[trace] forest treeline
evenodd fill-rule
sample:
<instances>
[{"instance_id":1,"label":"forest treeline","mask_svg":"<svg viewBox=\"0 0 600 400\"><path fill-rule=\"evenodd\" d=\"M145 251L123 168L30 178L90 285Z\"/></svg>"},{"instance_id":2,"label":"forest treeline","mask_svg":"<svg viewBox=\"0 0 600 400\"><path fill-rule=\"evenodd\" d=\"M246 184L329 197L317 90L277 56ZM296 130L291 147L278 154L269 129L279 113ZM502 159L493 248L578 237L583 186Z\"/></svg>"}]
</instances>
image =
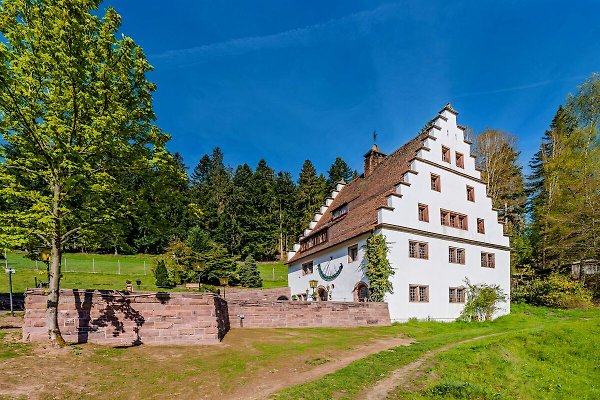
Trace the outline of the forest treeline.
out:
<instances>
[{"instance_id":1,"label":"forest treeline","mask_svg":"<svg viewBox=\"0 0 600 400\"><path fill-rule=\"evenodd\" d=\"M217 147L211 153L203 155L194 168L188 171L180 154L165 153L153 168L136 171L132 168L120 176L118 195L129 194L127 198L115 199L122 203L124 219L116 215L107 223L86 226L65 247L71 251L83 251L158 254L192 246L203 241L210 243L216 257L232 257L242 259L250 255L260 261L282 259L339 181L349 182L358 175L341 157L337 157L325 174L317 172L310 160L305 160L297 178L289 171L276 171L262 159L255 167L245 164L234 167L224 164L224 153ZM556 269L569 265L572 261L600 257L600 150L598 128L600 93L599 75L594 74L559 107L547 130L542 134L539 149L529 164L531 173L525 175L518 159L520 154L516 136L498 129L487 129L475 135L472 150L499 217L511 239L513 268ZM34 235L21 246L33 250L41 245ZM203 252L201 244L197 252Z\"/></svg>"},{"instance_id":2,"label":"forest treeline","mask_svg":"<svg viewBox=\"0 0 600 400\"><path fill-rule=\"evenodd\" d=\"M255 167L245 164L233 168L225 164L223 151L218 147L204 155L193 169L188 170L181 156L177 153L164 157L162 163L149 170L137 171L122 177L121 185L126 185L131 198L121 199L127 206L126 218L114 218L110 224L92 225L83 230L65 247L70 251L121 253L141 253L160 254L173 243L179 241L195 241L194 237L205 234L211 242L221 245L229 254L244 257L251 255L261 261L279 259L293 244L339 181L350 182L356 174L340 156L336 158L326 174L318 173L310 160L304 162L296 180L290 172L273 170L265 160L260 160ZM32 249L40 244L34 236L27 245Z\"/></svg>"}]
</instances>

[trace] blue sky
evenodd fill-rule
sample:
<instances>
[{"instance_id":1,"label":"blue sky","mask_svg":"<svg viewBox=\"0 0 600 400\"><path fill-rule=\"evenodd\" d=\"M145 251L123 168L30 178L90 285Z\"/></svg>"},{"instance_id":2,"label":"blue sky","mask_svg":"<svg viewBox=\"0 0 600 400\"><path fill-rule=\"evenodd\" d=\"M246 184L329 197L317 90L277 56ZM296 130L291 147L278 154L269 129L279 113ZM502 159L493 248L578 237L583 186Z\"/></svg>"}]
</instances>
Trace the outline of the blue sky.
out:
<instances>
[{"instance_id":1,"label":"blue sky","mask_svg":"<svg viewBox=\"0 0 600 400\"><path fill-rule=\"evenodd\" d=\"M363 154L372 144L372 131L377 129L379 146L388 154L414 136L425 123L449 100L460 113L458 122L478 132L489 126L517 134L523 165L528 162L560 103L594 72L600 72L600 1L463 1L261 1L175 1L107 0L102 6L113 5L123 18L122 31L142 46L155 70L149 76L158 86L154 102L158 126L173 136L168 148L182 153L187 165L193 167L201 156L219 145L224 150L226 163L234 166L246 162L254 167L262 157L276 170L289 170L296 176L304 160L310 158L320 172L325 172L338 154L360 172Z\"/></svg>"}]
</instances>

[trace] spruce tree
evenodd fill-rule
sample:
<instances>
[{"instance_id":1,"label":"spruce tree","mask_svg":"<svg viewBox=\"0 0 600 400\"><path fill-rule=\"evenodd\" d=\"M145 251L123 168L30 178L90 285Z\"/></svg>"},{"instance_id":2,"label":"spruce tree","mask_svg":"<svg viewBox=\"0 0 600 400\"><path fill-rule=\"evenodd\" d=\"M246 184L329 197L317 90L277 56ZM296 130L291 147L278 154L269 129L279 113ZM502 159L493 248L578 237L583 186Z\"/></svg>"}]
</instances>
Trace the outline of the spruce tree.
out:
<instances>
[{"instance_id":1,"label":"spruce tree","mask_svg":"<svg viewBox=\"0 0 600 400\"><path fill-rule=\"evenodd\" d=\"M164 261L160 260L157 264L156 268L154 269L154 273L155 283L157 287L162 288L166 288L170 287L170 283L166 266Z\"/></svg>"},{"instance_id":2,"label":"spruce tree","mask_svg":"<svg viewBox=\"0 0 600 400\"><path fill-rule=\"evenodd\" d=\"M295 241L295 209L296 187L289 172L279 172L275 179L275 193L278 209L278 213L277 217L278 226L277 230L278 234L278 248L281 260L285 257L285 253L288 249Z\"/></svg>"},{"instance_id":3,"label":"spruce tree","mask_svg":"<svg viewBox=\"0 0 600 400\"><path fill-rule=\"evenodd\" d=\"M300 235L314 216L315 212L324 204L325 196L326 182L323 175L318 176L314 167L310 160L306 160L301 170L299 179L296 200L296 210L297 216L296 220L297 224L296 231L296 235Z\"/></svg>"},{"instance_id":4,"label":"spruce tree","mask_svg":"<svg viewBox=\"0 0 600 400\"><path fill-rule=\"evenodd\" d=\"M274 172L267 164L265 160L260 160L256 168L252 178L251 193L250 191L253 208L253 215L252 228L248 234L250 243L249 247L244 248L242 254L246 255L252 254L260 260L268 260L273 258L277 251L277 225L278 206L275 191Z\"/></svg>"},{"instance_id":5,"label":"spruce tree","mask_svg":"<svg viewBox=\"0 0 600 400\"><path fill-rule=\"evenodd\" d=\"M338 156L333 163L328 171L327 186L327 191L329 192L333 191L339 182L343 180L344 182L348 183L352 180L353 174L352 170L342 158Z\"/></svg>"},{"instance_id":6,"label":"spruce tree","mask_svg":"<svg viewBox=\"0 0 600 400\"><path fill-rule=\"evenodd\" d=\"M239 275L241 285L245 287L256 288L262 287L262 279L258 270L256 262L252 256L253 255L248 255L245 260L243 264L240 266Z\"/></svg>"}]
</instances>

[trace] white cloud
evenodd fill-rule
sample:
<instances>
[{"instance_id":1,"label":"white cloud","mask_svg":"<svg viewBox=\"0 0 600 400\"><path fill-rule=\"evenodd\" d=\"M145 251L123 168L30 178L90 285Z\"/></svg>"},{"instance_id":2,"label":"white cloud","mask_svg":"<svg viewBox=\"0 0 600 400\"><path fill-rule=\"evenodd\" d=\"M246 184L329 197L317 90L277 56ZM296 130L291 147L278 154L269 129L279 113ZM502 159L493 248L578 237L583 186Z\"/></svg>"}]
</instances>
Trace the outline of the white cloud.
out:
<instances>
[{"instance_id":1,"label":"white cloud","mask_svg":"<svg viewBox=\"0 0 600 400\"><path fill-rule=\"evenodd\" d=\"M385 4L377 8L348 15L321 23L263 36L245 37L190 48L170 50L148 57L154 62L178 63L179 66L187 66L196 64L212 57L233 56L264 49L276 49L297 46L307 46L317 39L321 40L328 31L334 30L338 33L341 29L346 34L343 38L347 39L353 35L367 31L372 21L383 18L392 10L397 8L397 4Z\"/></svg>"}]
</instances>

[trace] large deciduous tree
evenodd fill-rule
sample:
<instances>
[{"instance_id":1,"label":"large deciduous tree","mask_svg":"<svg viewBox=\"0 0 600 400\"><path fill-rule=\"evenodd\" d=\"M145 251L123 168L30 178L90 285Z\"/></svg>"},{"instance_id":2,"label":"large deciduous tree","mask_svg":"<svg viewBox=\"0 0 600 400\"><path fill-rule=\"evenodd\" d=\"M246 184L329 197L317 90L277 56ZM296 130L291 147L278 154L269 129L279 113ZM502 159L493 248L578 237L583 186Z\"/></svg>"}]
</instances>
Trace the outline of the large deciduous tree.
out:
<instances>
[{"instance_id":1,"label":"large deciduous tree","mask_svg":"<svg viewBox=\"0 0 600 400\"><path fill-rule=\"evenodd\" d=\"M146 73L152 69L139 46L128 36L116 36L122 19L111 7L100 17L98 0L4 0L0 8L0 31L4 39L0 42L0 132L1 136L0 195L9 206L0 218L0 235L14 245L22 245L33 234L45 245L51 248L51 260L47 315L49 337L53 344L64 345L57 322L61 269L61 255L64 245L79 231L94 225L113 221L129 213L132 207L132 196L123 193L121 182L133 174L154 169L168 153L163 149L168 137L153 125L152 94L156 86L146 79Z\"/></svg>"},{"instance_id":2,"label":"large deciduous tree","mask_svg":"<svg viewBox=\"0 0 600 400\"><path fill-rule=\"evenodd\" d=\"M473 152L476 158L477 167L481 170L481 179L487 183L487 194L491 197L493 207L499 210L499 218L505 225L505 231L512 234L515 230L523 226L526 197L522 169L518 162L519 151L517 151L517 141L515 136L506 132L494 129L487 129L475 136Z\"/></svg>"}]
</instances>

